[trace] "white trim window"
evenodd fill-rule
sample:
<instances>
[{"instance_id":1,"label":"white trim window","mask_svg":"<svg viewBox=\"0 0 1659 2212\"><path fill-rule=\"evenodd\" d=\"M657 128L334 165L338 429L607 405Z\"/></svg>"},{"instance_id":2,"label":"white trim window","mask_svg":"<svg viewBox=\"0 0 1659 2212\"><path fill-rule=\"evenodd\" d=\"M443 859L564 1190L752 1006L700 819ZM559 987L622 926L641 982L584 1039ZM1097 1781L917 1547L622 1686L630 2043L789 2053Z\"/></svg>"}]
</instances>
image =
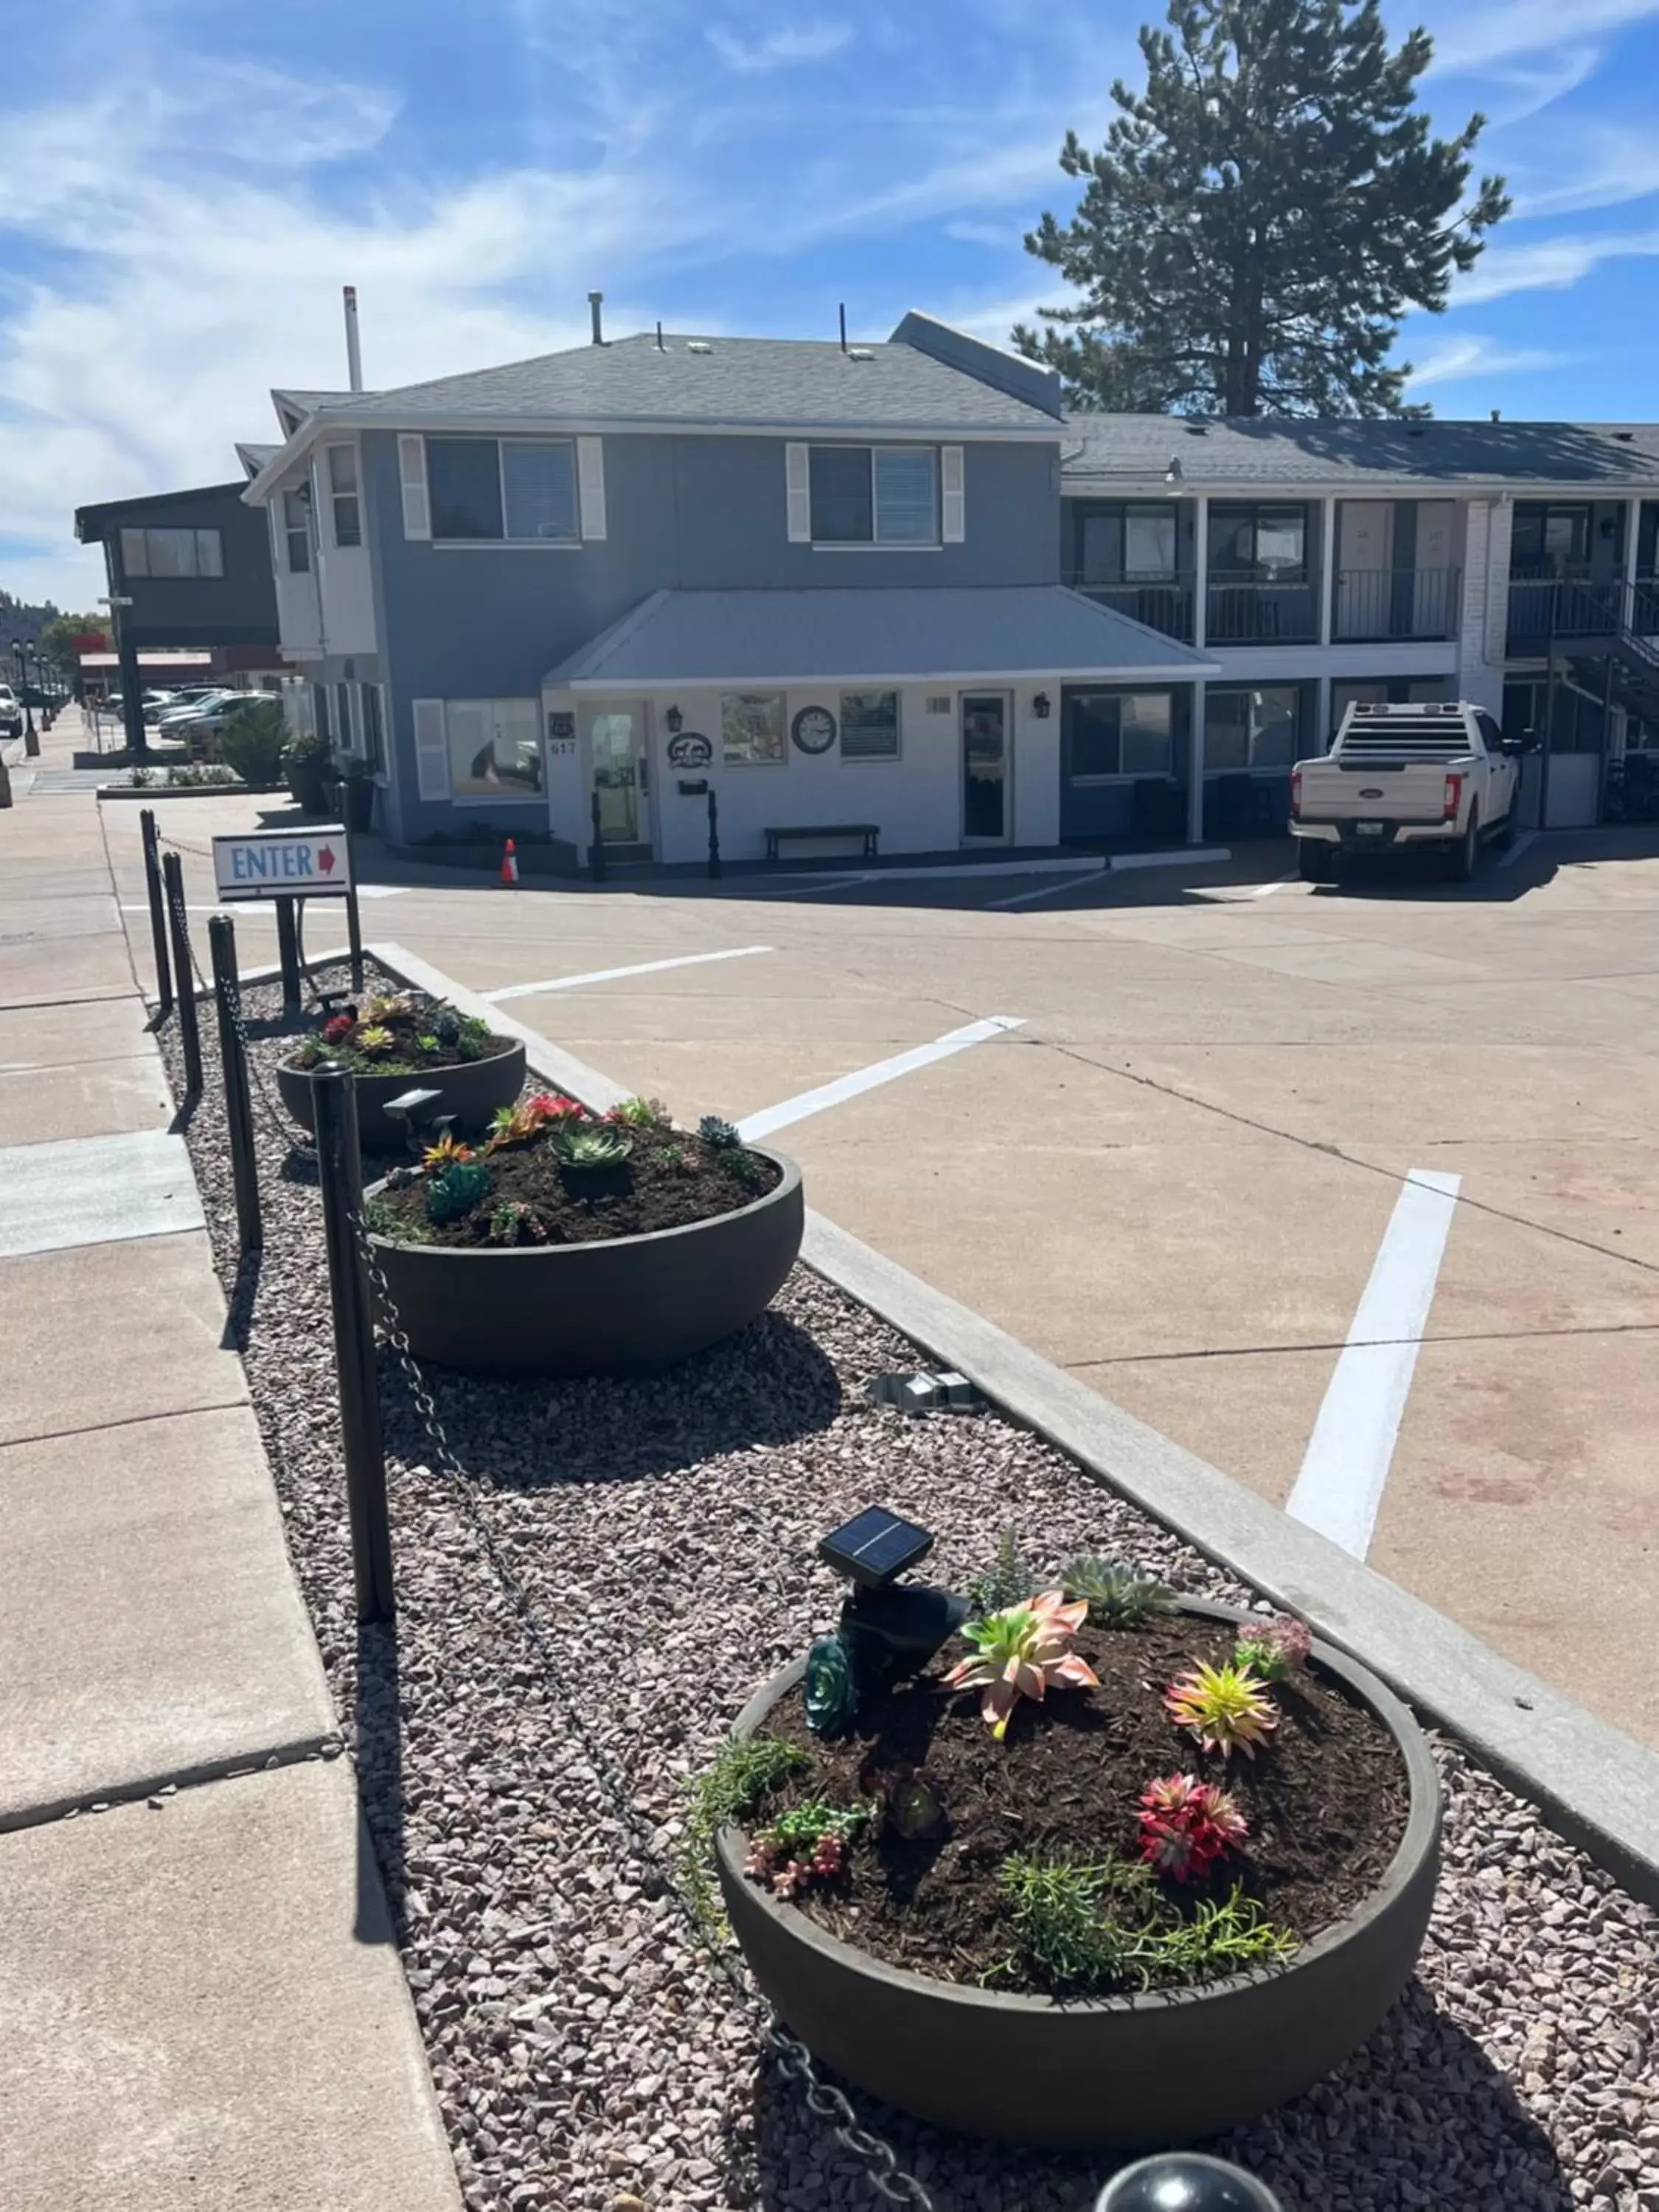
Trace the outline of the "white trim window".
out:
<instances>
[{"instance_id":1,"label":"white trim window","mask_svg":"<svg viewBox=\"0 0 1659 2212\"><path fill-rule=\"evenodd\" d=\"M840 749L842 760L875 760L899 758L901 747L900 695L896 690L842 692L840 705Z\"/></svg>"},{"instance_id":2,"label":"white trim window","mask_svg":"<svg viewBox=\"0 0 1659 2212\"><path fill-rule=\"evenodd\" d=\"M1073 785L1103 784L1127 777L1171 775L1174 767L1175 714L1172 693L1167 689L1150 690L1074 690L1066 694L1064 753L1066 781Z\"/></svg>"},{"instance_id":3,"label":"white trim window","mask_svg":"<svg viewBox=\"0 0 1659 2212\"><path fill-rule=\"evenodd\" d=\"M287 571L293 574L309 573L312 567L310 534L310 501L308 486L301 486L283 491L281 521Z\"/></svg>"},{"instance_id":4,"label":"white trim window","mask_svg":"<svg viewBox=\"0 0 1659 2212\"><path fill-rule=\"evenodd\" d=\"M934 547L940 544L939 449L931 446L812 445L808 451L811 542L820 546L874 545L896 548Z\"/></svg>"},{"instance_id":5,"label":"white trim window","mask_svg":"<svg viewBox=\"0 0 1659 2212\"><path fill-rule=\"evenodd\" d=\"M431 537L435 542L532 544L578 544L581 536L576 444L572 439L506 439L432 436L425 440L425 469Z\"/></svg>"},{"instance_id":6,"label":"white trim window","mask_svg":"<svg viewBox=\"0 0 1659 2212\"><path fill-rule=\"evenodd\" d=\"M459 802L541 802L544 790L539 702L533 698L452 700L443 702L448 795Z\"/></svg>"},{"instance_id":7,"label":"white trim window","mask_svg":"<svg viewBox=\"0 0 1659 2212\"><path fill-rule=\"evenodd\" d=\"M360 548L362 539L357 447L352 443L331 444L325 450L326 473L330 495L332 540L336 548Z\"/></svg>"},{"instance_id":8,"label":"white trim window","mask_svg":"<svg viewBox=\"0 0 1659 2212\"><path fill-rule=\"evenodd\" d=\"M782 691L725 693L720 699L722 756L726 763L735 765L783 764L787 760L786 743L787 698Z\"/></svg>"},{"instance_id":9,"label":"white trim window","mask_svg":"<svg viewBox=\"0 0 1659 2212\"><path fill-rule=\"evenodd\" d=\"M167 527L123 528L120 532L121 568L125 577L143 579L223 578L222 533L216 528Z\"/></svg>"}]
</instances>

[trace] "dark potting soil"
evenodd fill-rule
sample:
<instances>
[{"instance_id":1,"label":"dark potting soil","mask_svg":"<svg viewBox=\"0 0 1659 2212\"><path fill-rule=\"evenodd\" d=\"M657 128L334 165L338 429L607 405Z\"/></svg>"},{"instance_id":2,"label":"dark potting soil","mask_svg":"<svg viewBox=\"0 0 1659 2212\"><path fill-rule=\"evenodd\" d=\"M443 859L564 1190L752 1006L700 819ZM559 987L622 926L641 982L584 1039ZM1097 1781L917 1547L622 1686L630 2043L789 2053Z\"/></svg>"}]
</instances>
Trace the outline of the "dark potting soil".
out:
<instances>
[{"instance_id":1,"label":"dark potting soil","mask_svg":"<svg viewBox=\"0 0 1659 2212\"><path fill-rule=\"evenodd\" d=\"M772 1162L750 1152L710 1146L695 1133L643 1131L635 1132L633 1150L626 1161L613 1168L577 1170L562 1165L545 1140L506 1146L483 1158L491 1177L489 1194L467 1214L444 1223L431 1223L427 1212L428 1182L424 1177L382 1194L387 1206L428 1232L422 1241L470 1249L489 1245L491 1210L504 1200L530 1208L546 1232L544 1240L520 1237L520 1249L542 1241L553 1244L602 1241L685 1225L740 1209L776 1188L781 1173Z\"/></svg>"},{"instance_id":2,"label":"dark potting soil","mask_svg":"<svg viewBox=\"0 0 1659 2212\"><path fill-rule=\"evenodd\" d=\"M1009 1855L1139 1857L1136 1799L1153 1778L1185 1771L1229 1788L1249 1824L1243 1849L1225 1854L1206 1884L1158 1883L1163 1896L1179 1905L1225 1897L1237 1883L1274 1923L1305 1941L1356 1908L1384 1874L1403 1833L1409 1807L1409 1780L1389 1731L1338 1681L1311 1667L1273 1690L1280 1721L1256 1757L1208 1755L1163 1711L1161 1694L1174 1676L1199 1659L1218 1664L1233 1649L1233 1628L1188 1618L1124 1632L1084 1627L1073 1645L1100 1676L1100 1689L1054 1688L1042 1705L1022 1700L1000 1746L980 1716L978 1691L946 1691L940 1679L963 1651L954 1640L922 1676L866 1704L854 1735L829 1743L807 1729L800 1691L790 1692L769 1717L768 1730L811 1749L813 1768L791 1778L748 1824L811 1799L851 1806L911 1772L927 1783L946 1811L946 1832L939 1839L908 1843L885 1828L854 1843L842 1875L796 1900L824 1929L892 1965L951 1981L1042 1993L1007 1962L1017 1948L1012 1920L996 1888L1000 1868Z\"/></svg>"}]
</instances>

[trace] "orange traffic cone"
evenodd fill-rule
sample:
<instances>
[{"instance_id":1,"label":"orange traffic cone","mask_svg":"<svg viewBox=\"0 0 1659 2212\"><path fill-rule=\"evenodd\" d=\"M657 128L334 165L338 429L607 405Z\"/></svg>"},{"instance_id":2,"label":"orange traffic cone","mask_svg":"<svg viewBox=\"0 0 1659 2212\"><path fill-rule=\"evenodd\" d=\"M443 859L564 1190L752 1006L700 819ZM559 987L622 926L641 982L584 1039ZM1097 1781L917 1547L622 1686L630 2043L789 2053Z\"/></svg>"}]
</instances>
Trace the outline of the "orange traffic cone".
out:
<instances>
[{"instance_id":1,"label":"orange traffic cone","mask_svg":"<svg viewBox=\"0 0 1659 2212\"><path fill-rule=\"evenodd\" d=\"M519 882L519 869L514 840L510 836L506 839L500 874L500 882L503 887L515 887Z\"/></svg>"}]
</instances>

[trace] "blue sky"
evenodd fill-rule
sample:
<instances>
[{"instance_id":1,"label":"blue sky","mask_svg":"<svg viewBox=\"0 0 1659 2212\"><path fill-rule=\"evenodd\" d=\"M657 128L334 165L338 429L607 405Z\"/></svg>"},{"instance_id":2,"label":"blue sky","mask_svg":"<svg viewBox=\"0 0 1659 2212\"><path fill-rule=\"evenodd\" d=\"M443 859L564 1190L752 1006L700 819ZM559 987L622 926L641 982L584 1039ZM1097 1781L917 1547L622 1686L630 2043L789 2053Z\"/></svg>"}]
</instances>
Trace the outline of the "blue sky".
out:
<instances>
[{"instance_id":1,"label":"blue sky","mask_svg":"<svg viewBox=\"0 0 1659 2212\"><path fill-rule=\"evenodd\" d=\"M99 563L72 545L75 504L234 475L233 441L272 435L268 387L343 382L339 286L359 285L368 380L394 385L583 341L589 287L605 289L607 325L830 335L842 299L856 336L883 336L913 303L998 339L1058 289L1019 241L1042 209L1070 204L1054 157L1066 126L1097 143L1109 118L1109 82L1134 68L1141 0L1079 0L1054 11L1019 0L925 0L904 9L836 0L58 0L53 9L7 10L5 126L0 131L0 585L79 603L100 591ZM1435 0L1389 13L1395 35L1423 20L1439 47L1425 99L1443 129L1487 112L1486 164L1507 173L1518 205L1443 318L1417 318L1401 346L1437 413L1601 419L1657 416L1659 204L1659 0Z\"/></svg>"}]
</instances>

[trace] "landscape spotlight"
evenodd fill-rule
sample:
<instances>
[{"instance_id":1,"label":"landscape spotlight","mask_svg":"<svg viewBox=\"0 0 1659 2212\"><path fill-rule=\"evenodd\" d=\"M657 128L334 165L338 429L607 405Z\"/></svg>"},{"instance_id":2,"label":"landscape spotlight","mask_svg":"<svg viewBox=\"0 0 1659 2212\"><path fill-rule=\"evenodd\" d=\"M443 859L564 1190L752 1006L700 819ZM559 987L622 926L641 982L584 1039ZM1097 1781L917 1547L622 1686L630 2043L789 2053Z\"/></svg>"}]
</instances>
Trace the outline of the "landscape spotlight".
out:
<instances>
[{"instance_id":1,"label":"landscape spotlight","mask_svg":"<svg viewBox=\"0 0 1659 2212\"><path fill-rule=\"evenodd\" d=\"M896 1578L927 1556L935 1542L931 1532L880 1507L867 1508L821 1540L818 1556L854 1585L842 1607L839 1629L860 1696L922 1668L967 1617L967 1601L941 1589L919 1584L898 1585Z\"/></svg>"},{"instance_id":2,"label":"landscape spotlight","mask_svg":"<svg viewBox=\"0 0 1659 2212\"><path fill-rule=\"evenodd\" d=\"M1097 2198L1094 2212L1283 2212L1279 2198L1260 2180L1230 2162L1200 2153L1181 2151L1161 2154L1138 2161L1113 2177Z\"/></svg>"}]
</instances>

